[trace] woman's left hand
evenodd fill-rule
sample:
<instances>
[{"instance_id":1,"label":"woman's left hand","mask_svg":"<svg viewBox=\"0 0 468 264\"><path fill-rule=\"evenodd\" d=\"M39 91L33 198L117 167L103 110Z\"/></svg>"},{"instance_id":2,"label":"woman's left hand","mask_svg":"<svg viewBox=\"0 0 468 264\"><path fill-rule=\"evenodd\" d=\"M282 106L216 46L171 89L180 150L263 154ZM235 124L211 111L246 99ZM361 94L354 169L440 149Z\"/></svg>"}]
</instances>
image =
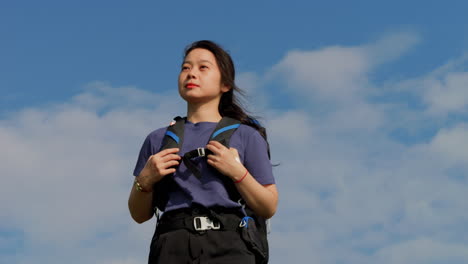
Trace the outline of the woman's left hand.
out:
<instances>
[{"instance_id":1,"label":"woman's left hand","mask_svg":"<svg viewBox=\"0 0 468 264\"><path fill-rule=\"evenodd\" d=\"M238 161L239 157L237 149L231 148L227 148L219 142L214 141L210 141L206 147L208 149L214 153L207 156L207 162L221 173L228 177L236 183L235 185L240 194L250 208L258 215L268 219L274 215L276 211L278 200L278 194L275 184L262 185L251 175L240 161Z\"/></svg>"},{"instance_id":2,"label":"woman's left hand","mask_svg":"<svg viewBox=\"0 0 468 264\"><path fill-rule=\"evenodd\" d=\"M207 163L215 168L221 173L229 177L234 181L238 180L245 173L246 169L240 161L239 156L237 149L233 148L227 148L219 142L215 141L211 141L207 144L206 148L214 153L207 156Z\"/></svg>"}]
</instances>

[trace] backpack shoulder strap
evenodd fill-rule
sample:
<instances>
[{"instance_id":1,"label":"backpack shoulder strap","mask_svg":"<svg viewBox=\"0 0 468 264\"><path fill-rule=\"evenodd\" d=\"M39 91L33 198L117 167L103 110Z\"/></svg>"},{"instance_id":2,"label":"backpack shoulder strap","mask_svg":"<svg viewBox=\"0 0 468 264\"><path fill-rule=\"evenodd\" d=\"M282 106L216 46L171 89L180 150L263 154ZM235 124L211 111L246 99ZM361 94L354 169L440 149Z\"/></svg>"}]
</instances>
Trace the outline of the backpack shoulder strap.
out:
<instances>
[{"instance_id":1,"label":"backpack shoulder strap","mask_svg":"<svg viewBox=\"0 0 468 264\"><path fill-rule=\"evenodd\" d=\"M172 148L181 148L183 143L184 133L185 118L183 118L179 116L178 116L174 118L174 120L168 127L165 134L160 151L165 149Z\"/></svg>"},{"instance_id":2,"label":"backpack shoulder strap","mask_svg":"<svg viewBox=\"0 0 468 264\"><path fill-rule=\"evenodd\" d=\"M229 117L223 117L219 123L217 125L215 129L210 137L210 140L218 141L226 147L229 148L229 142L232 135L240 125L241 123L240 121Z\"/></svg>"},{"instance_id":3,"label":"backpack shoulder strap","mask_svg":"<svg viewBox=\"0 0 468 264\"><path fill-rule=\"evenodd\" d=\"M185 119L177 115L168 127L164 136L161 147L159 151L166 149L173 148L177 148L181 149L183 143L184 133ZM164 211L169 198L168 194L172 187L174 183L173 178L168 175L153 186L154 191L153 194L153 208L157 208L161 211Z\"/></svg>"}]
</instances>

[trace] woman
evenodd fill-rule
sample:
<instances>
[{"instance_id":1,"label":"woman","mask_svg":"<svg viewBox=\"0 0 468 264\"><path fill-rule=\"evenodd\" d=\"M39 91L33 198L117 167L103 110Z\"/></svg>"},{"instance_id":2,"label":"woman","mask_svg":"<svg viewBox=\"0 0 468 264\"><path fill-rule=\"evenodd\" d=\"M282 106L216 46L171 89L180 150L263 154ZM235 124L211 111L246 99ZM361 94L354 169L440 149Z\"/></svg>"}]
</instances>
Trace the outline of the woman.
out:
<instances>
[{"instance_id":1,"label":"woman","mask_svg":"<svg viewBox=\"0 0 468 264\"><path fill-rule=\"evenodd\" d=\"M244 234L239 225L246 211L238 201L232 198L232 190L238 194L257 218L256 222L273 217L277 207L278 195L272 172L265 132L240 106L235 97L240 90L235 84L235 69L230 55L215 43L208 41L197 41L187 47L179 76L178 84L179 94L187 103L187 117L182 120L184 129L182 146L178 148L163 148L163 142L167 128L161 128L150 133L143 144L134 172L135 180L128 202L131 215L136 222L141 223L153 218L155 201L166 196L163 205L156 203L159 209L164 208L164 213L159 222L151 245L149 263L255 263L259 263L259 257L251 243L255 238ZM229 148L217 141L209 140L211 135L223 117L239 120L241 124L230 137ZM188 162L193 162L200 171L200 177L182 160L182 156L191 150L204 147L209 155ZM165 181L170 182L169 187L158 188Z\"/></svg>"}]
</instances>

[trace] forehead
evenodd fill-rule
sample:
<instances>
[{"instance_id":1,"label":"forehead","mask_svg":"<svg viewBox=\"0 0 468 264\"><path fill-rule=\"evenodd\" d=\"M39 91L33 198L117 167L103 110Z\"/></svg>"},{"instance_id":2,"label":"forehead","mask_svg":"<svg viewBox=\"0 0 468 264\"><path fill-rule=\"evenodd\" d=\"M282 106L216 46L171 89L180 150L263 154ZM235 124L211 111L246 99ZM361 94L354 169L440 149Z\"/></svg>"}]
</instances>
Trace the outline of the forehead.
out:
<instances>
[{"instance_id":1,"label":"forehead","mask_svg":"<svg viewBox=\"0 0 468 264\"><path fill-rule=\"evenodd\" d=\"M208 50L199 48L196 48L188 53L184 60L184 62L197 63L205 61L214 64L216 64L216 59L213 53Z\"/></svg>"}]
</instances>

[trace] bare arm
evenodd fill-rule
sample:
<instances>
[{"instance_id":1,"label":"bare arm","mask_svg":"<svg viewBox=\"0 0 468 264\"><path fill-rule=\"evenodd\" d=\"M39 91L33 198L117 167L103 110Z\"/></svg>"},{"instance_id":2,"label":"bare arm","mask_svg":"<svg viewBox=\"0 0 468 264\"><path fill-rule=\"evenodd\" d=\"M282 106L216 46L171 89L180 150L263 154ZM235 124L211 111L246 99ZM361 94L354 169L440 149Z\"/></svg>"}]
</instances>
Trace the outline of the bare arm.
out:
<instances>
[{"instance_id":1,"label":"bare arm","mask_svg":"<svg viewBox=\"0 0 468 264\"><path fill-rule=\"evenodd\" d=\"M250 208L258 215L263 217L267 219L272 217L276 212L278 201L278 194L277 189L275 184L266 185L262 185L256 181L254 177L250 173L239 183L235 184L239 192Z\"/></svg>"},{"instance_id":2,"label":"bare arm","mask_svg":"<svg viewBox=\"0 0 468 264\"><path fill-rule=\"evenodd\" d=\"M236 149L232 148L228 149L220 143L215 141L210 141L206 147L213 152L213 155L208 155L208 163L226 176L232 179L235 183L237 189L247 204L256 214L265 218L271 218L276 212L278 201L278 192L275 184L265 185L261 185L247 170L240 162L236 161L238 154Z\"/></svg>"},{"instance_id":3,"label":"bare arm","mask_svg":"<svg viewBox=\"0 0 468 264\"><path fill-rule=\"evenodd\" d=\"M146 192L138 191L133 184L132 187L129 198L128 203L130 213L133 219L138 223L142 223L152 218L153 214L152 203L152 192ZM138 176L137 179L138 181Z\"/></svg>"},{"instance_id":4,"label":"bare arm","mask_svg":"<svg viewBox=\"0 0 468 264\"><path fill-rule=\"evenodd\" d=\"M142 223L152 218L153 214L152 202L153 192L152 186L161 180L165 176L175 172L175 168L171 168L179 164L181 157L175 154L179 151L177 148L170 148L162 151L154 155L150 156L144 167L136 179L144 191L139 191L134 187L132 186L128 202L129 210L132 217L137 223Z\"/></svg>"}]
</instances>

